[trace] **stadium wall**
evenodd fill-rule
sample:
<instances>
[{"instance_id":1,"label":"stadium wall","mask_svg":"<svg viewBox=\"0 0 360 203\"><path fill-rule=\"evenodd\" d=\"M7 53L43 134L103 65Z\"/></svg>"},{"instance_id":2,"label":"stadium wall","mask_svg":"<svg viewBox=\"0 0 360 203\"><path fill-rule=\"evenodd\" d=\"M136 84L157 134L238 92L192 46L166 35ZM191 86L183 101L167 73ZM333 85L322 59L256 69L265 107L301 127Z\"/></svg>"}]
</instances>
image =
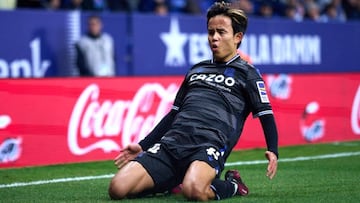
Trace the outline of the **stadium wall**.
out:
<instances>
[{"instance_id":1,"label":"stadium wall","mask_svg":"<svg viewBox=\"0 0 360 203\"><path fill-rule=\"evenodd\" d=\"M0 168L32 166L113 159L125 144L141 140L168 110L186 71L195 62L210 57L205 29L205 19L201 17L175 15L164 17L140 14L106 13L102 14L105 24L105 30L113 36L116 44L117 78L87 78L67 77L77 75L74 65L74 43L85 30L87 13L75 12L24 11L0 11L0 23L4 26L0 38L0 86ZM250 19L250 25L240 51L263 73L278 125L280 146L314 143L356 140L360 138L360 65L357 59L360 48L360 42L358 38L360 31L359 23L326 24L312 23L297 23L280 19L271 21L259 19ZM249 118L240 142L236 146L237 150L266 146L260 125L257 119Z\"/></svg>"},{"instance_id":2,"label":"stadium wall","mask_svg":"<svg viewBox=\"0 0 360 203\"><path fill-rule=\"evenodd\" d=\"M358 72L360 68L357 58L360 52L360 22L336 23L325 23L307 22L299 23L283 19L270 20L250 18L248 30L242 43L240 52L245 56L263 73L317 73ZM179 15L161 16L138 14L127 15L123 13L103 13L104 30L114 37L115 45L117 72L117 76L134 76L183 75L195 63L201 60L210 58L211 54L207 42L206 21L205 17ZM73 76L77 74L74 64L75 53L74 44L85 31L86 27L86 17L90 14L76 11L51 12L47 11L20 10L18 11L0 11L0 20L2 27L0 38L0 78L56 77Z\"/></svg>"},{"instance_id":3,"label":"stadium wall","mask_svg":"<svg viewBox=\"0 0 360 203\"><path fill-rule=\"evenodd\" d=\"M116 156L119 150L131 142L136 142L142 139L163 116L168 112L183 77L179 76L165 76L161 77L76 78L11 79L0 79L0 168L7 167L17 167L103 160L111 160ZM278 125L280 146L327 142L356 140L360 138L360 73L336 74L265 74L264 78L266 82L268 94L272 103ZM264 137L258 119L253 119L249 116L239 143L235 146L235 150L266 147Z\"/></svg>"}]
</instances>

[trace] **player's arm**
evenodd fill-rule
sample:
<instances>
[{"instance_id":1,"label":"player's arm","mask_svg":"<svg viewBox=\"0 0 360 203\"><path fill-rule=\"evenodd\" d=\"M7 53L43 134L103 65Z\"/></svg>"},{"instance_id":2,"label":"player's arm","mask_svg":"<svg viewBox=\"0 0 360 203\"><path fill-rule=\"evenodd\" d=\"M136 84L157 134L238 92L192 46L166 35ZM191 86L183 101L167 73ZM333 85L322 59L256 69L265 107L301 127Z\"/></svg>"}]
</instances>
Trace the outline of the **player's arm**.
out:
<instances>
[{"instance_id":1,"label":"player's arm","mask_svg":"<svg viewBox=\"0 0 360 203\"><path fill-rule=\"evenodd\" d=\"M141 146L139 144L135 143L132 143L121 149L119 155L114 159L114 163L117 167L119 169L121 168L127 163L131 160L132 160L142 152Z\"/></svg>"},{"instance_id":2,"label":"player's arm","mask_svg":"<svg viewBox=\"0 0 360 203\"><path fill-rule=\"evenodd\" d=\"M261 115L260 120L264 133L268 151L273 152L278 158L278 134L276 125L275 120L273 114L268 114L263 116L262 117Z\"/></svg>"},{"instance_id":3,"label":"player's arm","mask_svg":"<svg viewBox=\"0 0 360 203\"><path fill-rule=\"evenodd\" d=\"M138 143L132 143L121 149L119 155L114 159L114 163L117 167L119 169L121 168L130 161L137 157L141 152L145 151L161 139L161 138L170 127L172 123L177 112L175 110L171 110L149 134L142 140Z\"/></svg>"},{"instance_id":4,"label":"player's arm","mask_svg":"<svg viewBox=\"0 0 360 203\"><path fill-rule=\"evenodd\" d=\"M277 169L278 149L278 134L276 125L275 120L273 114L269 114L261 116L260 115L260 120L263 130L264 133L267 146L267 151L265 152L265 156L268 160L269 161L266 174L271 180L276 174Z\"/></svg>"},{"instance_id":5,"label":"player's arm","mask_svg":"<svg viewBox=\"0 0 360 203\"><path fill-rule=\"evenodd\" d=\"M168 131L171 126L171 125L174 120L176 113L177 115L177 111L176 109L172 109L156 126L144 139L139 142L140 147L141 145L142 150L146 151L148 149L162 138L163 135Z\"/></svg>"},{"instance_id":6,"label":"player's arm","mask_svg":"<svg viewBox=\"0 0 360 203\"><path fill-rule=\"evenodd\" d=\"M174 104L170 112L165 115L162 119L148 135L142 140L138 143L132 143L120 150L119 156L115 157L114 162L118 169L122 168L125 164L132 160L142 152L147 150L161 139L170 128L181 105L182 99L185 92L185 79L179 90L175 99Z\"/></svg>"},{"instance_id":7,"label":"player's arm","mask_svg":"<svg viewBox=\"0 0 360 203\"><path fill-rule=\"evenodd\" d=\"M139 144L144 151L148 149L162 138L165 133L169 130L175 118L176 114L177 114L182 103L183 98L185 94L187 86L186 80L183 80L183 81L177 93L173 106L171 110L155 127L144 139L139 142Z\"/></svg>"},{"instance_id":8,"label":"player's arm","mask_svg":"<svg viewBox=\"0 0 360 203\"><path fill-rule=\"evenodd\" d=\"M276 125L271 105L265 88L265 84L258 70L254 68L249 68L248 78L247 83L246 89L252 106L253 112L254 117L259 117L265 137L266 142L267 146L267 151L265 152L265 156L269 161L266 174L271 180L275 175L277 170L278 148L278 134Z\"/></svg>"},{"instance_id":9,"label":"player's arm","mask_svg":"<svg viewBox=\"0 0 360 203\"><path fill-rule=\"evenodd\" d=\"M120 169L127 163L134 158L143 151L145 151L160 140L170 128L181 105L186 89L186 84L185 79L180 87L175 99L173 106L169 113L165 115L162 119L146 137L138 143L132 143L127 146L121 150L119 155L114 159L115 165Z\"/></svg>"}]
</instances>

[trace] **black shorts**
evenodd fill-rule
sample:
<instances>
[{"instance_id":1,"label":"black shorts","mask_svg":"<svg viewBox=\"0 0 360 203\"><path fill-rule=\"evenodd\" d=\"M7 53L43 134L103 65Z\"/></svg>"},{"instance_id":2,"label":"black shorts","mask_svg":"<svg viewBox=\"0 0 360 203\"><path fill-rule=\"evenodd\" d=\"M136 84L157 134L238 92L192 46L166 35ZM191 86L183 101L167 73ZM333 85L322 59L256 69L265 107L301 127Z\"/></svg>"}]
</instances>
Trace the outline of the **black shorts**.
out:
<instances>
[{"instance_id":1,"label":"black shorts","mask_svg":"<svg viewBox=\"0 0 360 203\"><path fill-rule=\"evenodd\" d=\"M140 154L135 160L141 164L147 171L152 178L155 184L155 189L151 192L156 193L161 193L172 189L181 183L189 166L192 162L196 160L203 161L207 163L216 170L217 176L218 178L220 176L221 172L224 168L224 159L220 152L213 147L201 147L196 150L190 155L179 160L175 158L171 152L164 147L157 143L147 151Z\"/></svg>"}]
</instances>

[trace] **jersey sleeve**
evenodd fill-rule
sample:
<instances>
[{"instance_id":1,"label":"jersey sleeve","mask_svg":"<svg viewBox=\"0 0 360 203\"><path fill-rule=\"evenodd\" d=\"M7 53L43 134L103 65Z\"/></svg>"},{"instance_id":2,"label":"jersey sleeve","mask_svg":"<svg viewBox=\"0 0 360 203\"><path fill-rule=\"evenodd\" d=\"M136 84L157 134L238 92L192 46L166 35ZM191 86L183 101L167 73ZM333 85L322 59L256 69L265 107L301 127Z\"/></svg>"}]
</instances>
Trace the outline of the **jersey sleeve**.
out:
<instances>
[{"instance_id":1,"label":"jersey sleeve","mask_svg":"<svg viewBox=\"0 0 360 203\"><path fill-rule=\"evenodd\" d=\"M265 83L263 79L260 74L255 68L251 67L249 70L247 77L246 83L246 87L245 88L249 96L250 103L251 105L251 109L253 116L254 117L258 117L269 114L273 114L272 108L268 97L266 88Z\"/></svg>"},{"instance_id":2,"label":"jersey sleeve","mask_svg":"<svg viewBox=\"0 0 360 203\"><path fill-rule=\"evenodd\" d=\"M180 87L176 95L172 108L172 110L174 110L178 111L181 106L183 102L183 100L187 90L187 77L185 77L185 78L180 86Z\"/></svg>"},{"instance_id":3,"label":"jersey sleeve","mask_svg":"<svg viewBox=\"0 0 360 203\"><path fill-rule=\"evenodd\" d=\"M139 144L142 148L144 151L151 147L154 144L160 140L166 132L170 129L171 125L174 120L177 113L182 104L184 95L185 95L186 89L186 78L185 78L180 87L175 98L172 108L168 114L162 118L162 119L155 127L144 139L139 142Z\"/></svg>"}]
</instances>

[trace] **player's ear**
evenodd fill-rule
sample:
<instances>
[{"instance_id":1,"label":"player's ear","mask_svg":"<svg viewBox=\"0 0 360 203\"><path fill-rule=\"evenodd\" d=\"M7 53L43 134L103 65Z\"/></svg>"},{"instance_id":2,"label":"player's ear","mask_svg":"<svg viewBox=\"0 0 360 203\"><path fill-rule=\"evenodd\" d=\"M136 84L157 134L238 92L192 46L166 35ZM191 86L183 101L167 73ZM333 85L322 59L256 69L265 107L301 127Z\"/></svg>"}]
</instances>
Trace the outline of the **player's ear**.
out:
<instances>
[{"instance_id":1,"label":"player's ear","mask_svg":"<svg viewBox=\"0 0 360 203\"><path fill-rule=\"evenodd\" d=\"M243 32L239 32L235 34L234 39L236 44L239 44L242 40L243 36Z\"/></svg>"}]
</instances>

